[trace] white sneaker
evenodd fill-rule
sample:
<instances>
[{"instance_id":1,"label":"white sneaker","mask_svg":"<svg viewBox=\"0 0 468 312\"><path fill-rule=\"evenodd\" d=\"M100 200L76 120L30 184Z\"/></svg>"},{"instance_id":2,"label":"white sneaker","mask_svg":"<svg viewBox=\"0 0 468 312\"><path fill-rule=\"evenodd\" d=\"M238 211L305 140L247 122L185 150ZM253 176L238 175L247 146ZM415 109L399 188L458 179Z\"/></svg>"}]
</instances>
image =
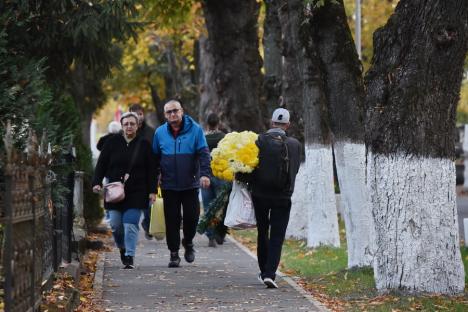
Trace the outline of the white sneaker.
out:
<instances>
[{"instance_id":1,"label":"white sneaker","mask_svg":"<svg viewBox=\"0 0 468 312\"><path fill-rule=\"evenodd\" d=\"M257 277L257 278L261 284L265 285L264 281L261 275L261 272L260 272Z\"/></svg>"},{"instance_id":2,"label":"white sneaker","mask_svg":"<svg viewBox=\"0 0 468 312\"><path fill-rule=\"evenodd\" d=\"M267 278L263 279L264 284L268 287L266 288L278 288L278 286L275 282L275 281L270 278Z\"/></svg>"}]
</instances>

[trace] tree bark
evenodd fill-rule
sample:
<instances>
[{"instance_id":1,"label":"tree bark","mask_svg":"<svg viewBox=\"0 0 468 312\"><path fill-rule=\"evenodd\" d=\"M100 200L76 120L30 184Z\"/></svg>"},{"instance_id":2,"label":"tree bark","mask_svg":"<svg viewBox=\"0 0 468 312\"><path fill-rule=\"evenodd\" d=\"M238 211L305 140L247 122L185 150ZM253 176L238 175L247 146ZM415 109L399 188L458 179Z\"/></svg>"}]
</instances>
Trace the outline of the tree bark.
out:
<instances>
[{"instance_id":1,"label":"tree bark","mask_svg":"<svg viewBox=\"0 0 468 312\"><path fill-rule=\"evenodd\" d=\"M343 0L338 0L334 2L328 1L321 7L314 10L312 19L313 39L317 46L326 82L325 88L330 115L330 124L333 135L333 143L337 172L344 208L343 214L346 230L348 253L348 267L357 267L370 266L372 261L373 247L373 226L370 203L367 195L366 180L366 151L364 141L364 91L361 67L350 30L347 21Z\"/></svg>"},{"instance_id":2,"label":"tree bark","mask_svg":"<svg viewBox=\"0 0 468 312\"><path fill-rule=\"evenodd\" d=\"M157 118L160 126L161 125L165 122L164 110L163 105L164 107L164 103L161 99L158 93L157 86L156 86L150 82L148 77L148 81L147 83L150 90L152 101L155 108Z\"/></svg>"},{"instance_id":3,"label":"tree bark","mask_svg":"<svg viewBox=\"0 0 468 312\"><path fill-rule=\"evenodd\" d=\"M221 114L219 104L219 99L216 88L214 75L215 69L215 63L208 38L202 36L199 40L199 55L200 55L198 64L199 70L199 88L200 96L199 117L200 121L204 126L207 116L211 113ZM225 124L220 124L220 128L225 128Z\"/></svg>"},{"instance_id":4,"label":"tree bark","mask_svg":"<svg viewBox=\"0 0 468 312\"><path fill-rule=\"evenodd\" d=\"M307 182L305 163L302 163L297 174L295 184L295 189L291 199L292 204L290 213L290 217L286 233L286 237L297 239L307 239L308 229L308 216L311 203L311 199L308 193L306 188Z\"/></svg>"},{"instance_id":5,"label":"tree bark","mask_svg":"<svg viewBox=\"0 0 468 312\"><path fill-rule=\"evenodd\" d=\"M296 138L302 143L304 143L304 101L303 94L304 92L303 67L302 61L303 57L302 47L299 37L299 31L302 14L303 6L300 1L294 1L280 0L277 6L277 12L279 23L281 27L281 54L283 59L282 64L281 89L282 105L290 111L291 116L291 126L288 130L288 134ZM296 184L295 191L291 199L292 203L289 225L287 231L287 236L299 239L306 239L308 232L308 218L304 218L304 210L308 214L311 207L310 195L306 189L308 177L305 163L302 163L296 179Z\"/></svg>"},{"instance_id":6,"label":"tree bark","mask_svg":"<svg viewBox=\"0 0 468 312\"><path fill-rule=\"evenodd\" d=\"M272 115L272 111L281 105L282 72L281 37L281 27L278 12L278 0L264 0L266 12L264 24L263 46L264 48L264 65L265 75L263 85L263 89L266 107L265 110L264 120L269 120Z\"/></svg>"},{"instance_id":7,"label":"tree bark","mask_svg":"<svg viewBox=\"0 0 468 312\"><path fill-rule=\"evenodd\" d=\"M295 13L300 15L300 37L301 43L304 48L303 67L303 74L304 84L303 88L305 143L305 171L306 191L310 196L311 200L309 212L308 233L308 246L313 247L325 245L339 246L338 222L333 182L333 167L330 129L329 124L329 113L327 105L326 88L326 83L321 66L317 46L313 39L313 32L311 20L311 8L309 4L305 9ZM301 0L288 1L292 5L301 8Z\"/></svg>"},{"instance_id":8,"label":"tree bark","mask_svg":"<svg viewBox=\"0 0 468 312\"><path fill-rule=\"evenodd\" d=\"M235 1L225 0L203 0L203 9L211 47L215 61L215 70L214 75L219 101L220 120L226 125L228 129L237 131L248 130L259 132L264 131L264 126L261 122L260 96L262 81L261 69L262 63L258 48L258 34L257 23L259 4L256 0Z\"/></svg>"},{"instance_id":9,"label":"tree bark","mask_svg":"<svg viewBox=\"0 0 468 312\"><path fill-rule=\"evenodd\" d=\"M399 290L406 292L425 292L451 294L462 293L464 288L464 271L460 253L456 205L454 153L455 123L455 113L462 77L463 64L468 46L468 2L464 0L401 0L386 25L374 34L374 55L371 68L365 78L367 90L366 103L368 118L366 126L366 138L368 146L368 179L375 223L377 248L374 266L376 285L380 291Z\"/></svg>"},{"instance_id":10,"label":"tree bark","mask_svg":"<svg viewBox=\"0 0 468 312\"><path fill-rule=\"evenodd\" d=\"M96 77L93 73L86 68L86 66L77 61L74 68L70 70L68 78L70 82L71 87L69 91L80 115L82 141L86 146L90 146L90 127L94 111L102 105L104 101L104 95L101 86L101 80Z\"/></svg>"},{"instance_id":11,"label":"tree bark","mask_svg":"<svg viewBox=\"0 0 468 312\"><path fill-rule=\"evenodd\" d=\"M278 7L278 15L281 27L282 35L282 54L283 58L282 77L282 97L283 101L282 106L288 109L291 115L291 125L288 130L288 134L296 138L302 143L304 143L304 116L303 112L304 108L303 97L304 80L297 77L302 77L303 71L303 66L302 62L303 56L299 35L299 31L303 5L301 1L292 1L280 0Z\"/></svg>"}]
</instances>

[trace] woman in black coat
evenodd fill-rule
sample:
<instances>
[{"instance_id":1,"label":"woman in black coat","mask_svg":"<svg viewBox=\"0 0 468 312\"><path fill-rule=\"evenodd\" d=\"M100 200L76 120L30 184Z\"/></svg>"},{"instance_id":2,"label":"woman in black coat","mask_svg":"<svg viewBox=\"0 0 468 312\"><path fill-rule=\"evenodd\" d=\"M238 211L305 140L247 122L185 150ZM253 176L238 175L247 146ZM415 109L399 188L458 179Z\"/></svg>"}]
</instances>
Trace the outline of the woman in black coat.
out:
<instances>
[{"instance_id":1,"label":"woman in black coat","mask_svg":"<svg viewBox=\"0 0 468 312\"><path fill-rule=\"evenodd\" d=\"M150 201L154 201L157 183L155 160L150 144L145 140L136 135L138 127L138 116L134 113L130 112L122 115L120 122L124 133L114 135L105 142L97 163L93 179L93 191L98 192L102 191L102 179L107 176L109 183L118 181L125 182L125 198L117 203L111 203L105 202L105 209L108 210L113 237L120 252L122 262L126 268L133 268L136 245L138 239L139 223L142 209L147 209ZM124 179L128 173L128 179Z\"/></svg>"}]
</instances>

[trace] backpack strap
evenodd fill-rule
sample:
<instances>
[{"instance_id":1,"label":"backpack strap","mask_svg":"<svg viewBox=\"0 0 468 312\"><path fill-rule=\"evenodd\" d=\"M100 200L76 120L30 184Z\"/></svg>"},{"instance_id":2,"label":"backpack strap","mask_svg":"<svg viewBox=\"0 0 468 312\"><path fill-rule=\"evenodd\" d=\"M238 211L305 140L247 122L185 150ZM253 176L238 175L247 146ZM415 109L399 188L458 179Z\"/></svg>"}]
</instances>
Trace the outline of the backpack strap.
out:
<instances>
[{"instance_id":1,"label":"backpack strap","mask_svg":"<svg viewBox=\"0 0 468 312\"><path fill-rule=\"evenodd\" d=\"M265 135L270 137L274 140L278 140L279 139L282 143L284 147L285 152L285 156L284 159L286 163L286 172L288 176L288 188L289 188L291 181L290 182L290 177L289 170L290 172L289 153L289 148L287 142L287 135L285 134L278 133L266 132Z\"/></svg>"}]
</instances>

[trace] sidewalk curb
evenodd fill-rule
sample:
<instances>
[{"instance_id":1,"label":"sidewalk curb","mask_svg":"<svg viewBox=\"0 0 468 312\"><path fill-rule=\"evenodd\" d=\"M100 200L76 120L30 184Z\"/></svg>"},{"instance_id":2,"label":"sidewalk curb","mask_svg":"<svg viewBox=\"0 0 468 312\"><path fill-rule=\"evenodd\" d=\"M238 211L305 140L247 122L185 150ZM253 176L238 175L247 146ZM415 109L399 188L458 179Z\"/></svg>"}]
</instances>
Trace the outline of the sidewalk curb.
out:
<instances>
[{"instance_id":1,"label":"sidewalk curb","mask_svg":"<svg viewBox=\"0 0 468 312\"><path fill-rule=\"evenodd\" d=\"M106 253L103 253L99 254L98 259L96 265L96 269L94 277L93 285L94 293L94 297L97 301L101 302L103 298L103 287L104 273L105 257Z\"/></svg>"},{"instance_id":2,"label":"sidewalk curb","mask_svg":"<svg viewBox=\"0 0 468 312\"><path fill-rule=\"evenodd\" d=\"M326 308L323 304L319 302L312 296L308 293L291 278L280 271L278 269L277 274L304 297L320 311L323 312L329 312L330 310ZM225 236L239 248L247 254L256 260L257 260L257 258L255 254L250 251L247 247L243 245L230 235Z\"/></svg>"}]
</instances>

